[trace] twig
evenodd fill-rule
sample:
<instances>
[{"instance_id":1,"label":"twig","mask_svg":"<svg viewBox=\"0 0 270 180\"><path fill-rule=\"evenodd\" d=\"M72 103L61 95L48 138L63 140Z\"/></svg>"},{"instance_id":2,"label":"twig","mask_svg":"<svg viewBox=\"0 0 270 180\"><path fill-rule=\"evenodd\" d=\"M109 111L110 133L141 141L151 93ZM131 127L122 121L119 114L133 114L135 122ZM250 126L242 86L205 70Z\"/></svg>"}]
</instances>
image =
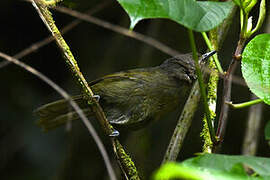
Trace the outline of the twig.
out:
<instances>
[{"instance_id":1,"label":"twig","mask_svg":"<svg viewBox=\"0 0 270 180\"><path fill-rule=\"evenodd\" d=\"M220 113L216 135L220 143L222 142L225 134L225 130L227 122L227 118L229 110L229 105L225 102L230 102L231 100L231 95L232 77L234 72L237 65L241 59L241 54L244 47L245 41L247 39L244 39L240 37L240 39L238 42L238 44L231 63L224 77L223 84L224 82L223 94L221 111Z\"/></svg>"},{"instance_id":2,"label":"twig","mask_svg":"<svg viewBox=\"0 0 270 180\"><path fill-rule=\"evenodd\" d=\"M33 74L39 78L50 86L61 95L64 99L68 101L68 102L71 106L78 114L87 128L97 145L100 151L106 166L109 175L112 180L116 180L116 177L114 171L112 167L107 153L105 148L103 144L92 125L90 122L83 113L83 112L80 108L64 90L44 75L35 69L28 65L16 59L1 52L0 51L0 56L10 62L15 64L19 66L25 70Z\"/></svg>"},{"instance_id":3,"label":"twig","mask_svg":"<svg viewBox=\"0 0 270 180\"><path fill-rule=\"evenodd\" d=\"M209 78L207 86L207 92L208 92L207 96L209 109L210 109L211 119L213 126L214 126L216 118L217 92L218 90L218 82L220 77L222 78L224 77L224 73L218 59L218 57L216 53L214 56L209 59L209 63L208 67L213 70L209 73ZM203 32L202 34L205 41L207 45L209 50L215 50L219 51L227 34L229 28L233 20L234 15L236 11L237 7L235 4L229 15L221 25L214 29L209 32L209 40L207 34ZM203 152L212 152L215 145L211 142L208 128L206 120L206 118L204 118L204 127L201 134L204 138ZM222 75L221 77L219 74L220 72Z\"/></svg>"},{"instance_id":4,"label":"twig","mask_svg":"<svg viewBox=\"0 0 270 180\"><path fill-rule=\"evenodd\" d=\"M27 55L31 54L32 52L36 51L42 47L54 41L55 40L53 36L51 35L35 43L13 56L15 58L20 59ZM61 34L65 34L78 25L83 21L79 19L76 19L64 27L60 30ZM110 4L112 2L110 1L107 1L103 2L86 12L86 13L91 14L93 14L99 11ZM12 63L8 61L5 61L0 63L0 69Z\"/></svg>"},{"instance_id":5,"label":"twig","mask_svg":"<svg viewBox=\"0 0 270 180\"><path fill-rule=\"evenodd\" d=\"M85 21L93 23L102 27L121 34L138 40L143 42L163 52L172 56L175 56L181 53L177 52L179 51L174 50L160 42L148 36L146 36L137 32L129 30L120 26L116 25L110 23L99 19L82 13L63 7L55 7L55 10L69 15L80 19Z\"/></svg>"},{"instance_id":6,"label":"twig","mask_svg":"<svg viewBox=\"0 0 270 180\"><path fill-rule=\"evenodd\" d=\"M221 111L219 119L217 132L217 136L222 143L224 136L226 128L228 112L229 111L229 107L227 103L231 101L231 92L232 76L239 61L241 61L241 56L246 40L261 27L263 22L265 18L266 11L266 7L265 0L261 0L259 14L259 16L255 27L252 31L252 20L250 16L249 18L249 13L256 3L255 0L253 4L252 5L251 3L249 8L244 8L241 4L240 7L240 20L241 28L240 37L232 60L224 79L223 97Z\"/></svg>"},{"instance_id":7,"label":"twig","mask_svg":"<svg viewBox=\"0 0 270 180\"><path fill-rule=\"evenodd\" d=\"M255 156L256 154L259 137L259 133L258 133L260 129L260 125L262 120L261 115L262 117L262 104L256 104L258 105L251 106L249 110L248 118L246 127L244 139L242 149L242 154L245 155ZM255 99L257 98L253 93L251 99Z\"/></svg>"},{"instance_id":8,"label":"twig","mask_svg":"<svg viewBox=\"0 0 270 180\"><path fill-rule=\"evenodd\" d=\"M263 100L261 99L254 99L252 100L247 102L235 104L231 102L225 102L232 107L232 108L237 109L243 108L258 104L263 102Z\"/></svg>"}]
</instances>

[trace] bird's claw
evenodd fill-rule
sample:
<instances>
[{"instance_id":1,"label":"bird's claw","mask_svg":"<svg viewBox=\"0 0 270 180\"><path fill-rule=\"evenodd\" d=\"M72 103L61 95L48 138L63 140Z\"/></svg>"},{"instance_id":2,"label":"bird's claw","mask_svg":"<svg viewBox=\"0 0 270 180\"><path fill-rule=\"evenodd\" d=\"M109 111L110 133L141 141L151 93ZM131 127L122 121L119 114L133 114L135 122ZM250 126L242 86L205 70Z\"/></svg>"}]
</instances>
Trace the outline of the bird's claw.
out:
<instances>
[{"instance_id":1,"label":"bird's claw","mask_svg":"<svg viewBox=\"0 0 270 180\"><path fill-rule=\"evenodd\" d=\"M93 95L93 96L96 100L98 103L100 99L100 96L98 95Z\"/></svg>"},{"instance_id":2,"label":"bird's claw","mask_svg":"<svg viewBox=\"0 0 270 180\"><path fill-rule=\"evenodd\" d=\"M118 131L114 129L113 132L108 136L111 137L118 137L120 135L119 131Z\"/></svg>"}]
</instances>

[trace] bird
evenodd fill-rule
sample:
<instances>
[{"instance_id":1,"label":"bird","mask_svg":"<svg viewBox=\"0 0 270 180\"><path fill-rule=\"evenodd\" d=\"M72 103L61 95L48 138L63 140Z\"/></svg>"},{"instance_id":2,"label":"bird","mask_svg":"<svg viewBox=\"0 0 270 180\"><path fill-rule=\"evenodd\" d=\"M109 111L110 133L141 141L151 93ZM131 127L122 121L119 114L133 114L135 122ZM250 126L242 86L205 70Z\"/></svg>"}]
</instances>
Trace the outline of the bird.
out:
<instances>
[{"instance_id":1,"label":"bird","mask_svg":"<svg viewBox=\"0 0 270 180\"><path fill-rule=\"evenodd\" d=\"M191 53L183 54L167 59L161 64L154 67L140 68L122 71L107 75L90 82L89 85L95 94L109 122L113 125L130 129L138 129L153 121L157 120L162 116L176 109L180 104L184 102L187 95L196 79L195 65ZM79 119L78 114L70 108L68 101L63 99L43 105L35 110L35 114L39 117L37 124L45 131L53 129L59 126L63 125L69 121ZM80 106L80 107L87 117L93 116L92 109L85 99L83 95L78 95L71 98ZM213 55L217 51L212 51L201 56L201 62Z\"/></svg>"}]
</instances>

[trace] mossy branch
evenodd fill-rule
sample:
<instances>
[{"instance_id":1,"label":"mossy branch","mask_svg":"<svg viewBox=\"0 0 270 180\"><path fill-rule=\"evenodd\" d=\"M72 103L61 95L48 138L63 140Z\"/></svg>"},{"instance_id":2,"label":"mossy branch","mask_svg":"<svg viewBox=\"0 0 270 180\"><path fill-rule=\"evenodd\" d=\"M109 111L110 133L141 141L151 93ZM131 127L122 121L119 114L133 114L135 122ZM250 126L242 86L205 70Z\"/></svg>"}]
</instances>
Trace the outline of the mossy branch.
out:
<instances>
[{"instance_id":1,"label":"mossy branch","mask_svg":"<svg viewBox=\"0 0 270 180\"><path fill-rule=\"evenodd\" d=\"M208 104L210 111L210 117L213 125L215 124L216 114L217 94L219 77L219 73L223 74L224 73L218 59L218 57L216 53L214 56L209 59L209 64L208 66L211 71L209 75L209 78L207 86L207 92L208 92L207 96ZM226 36L229 28L232 22L232 20L236 11L236 6L234 6L231 11L229 15L221 25L214 29L210 31L209 32L209 39L205 32L201 33L210 51L214 50L218 51L221 47ZM211 153L213 148L213 145L215 145L211 140L207 123L206 118L205 116L204 118L204 126L201 135L204 139L203 152L207 152Z\"/></svg>"},{"instance_id":2,"label":"mossy branch","mask_svg":"<svg viewBox=\"0 0 270 180\"><path fill-rule=\"evenodd\" d=\"M203 81L203 78L199 63L196 46L194 37L193 32L191 29L188 29L189 38L192 51L194 61L195 65L196 72L200 88L200 90L203 102L207 124L209 130L210 136L211 141L214 143L216 142L215 130L214 129L211 118L210 110L207 102L207 98L205 85Z\"/></svg>"},{"instance_id":3,"label":"mossy branch","mask_svg":"<svg viewBox=\"0 0 270 180\"><path fill-rule=\"evenodd\" d=\"M87 81L86 80L80 70L76 60L75 59L69 47L63 38L60 32L55 24L51 13L47 7L46 4L42 4L43 1L39 1L36 4L34 0L33 2L33 6L35 7L44 23L48 26L47 27L52 34L55 39L56 42L63 54L65 58L65 61L73 75L81 87L82 91L85 96L85 98L88 102L96 116L101 123L103 128L107 135L108 135L112 134L114 130L107 120L103 111L101 107L97 101L94 97L94 93L93 92L88 85Z\"/></svg>"},{"instance_id":4,"label":"mossy branch","mask_svg":"<svg viewBox=\"0 0 270 180\"><path fill-rule=\"evenodd\" d=\"M54 4L59 1L51 1L50 4L44 3L44 0L32 0L32 5L35 7L41 18L47 27L54 37L65 58L66 63L75 78L81 87L83 93L85 98L92 109L96 117L99 121L104 131L108 136L113 134L115 131L106 118L104 112L98 102L94 97L94 94L84 77L79 68L77 62L74 57L69 47L63 38L60 32L55 24L51 13L48 8ZM123 152L120 154L116 154L117 157L121 158L120 162L121 162L122 169L126 170L125 174L130 178L136 179L140 179L137 172L134 176L134 171L138 172L137 171L135 166L131 159L127 154L121 145L119 141L115 138L111 138L112 145L119 150L115 152Z\"/></svg>"}]
</instances>

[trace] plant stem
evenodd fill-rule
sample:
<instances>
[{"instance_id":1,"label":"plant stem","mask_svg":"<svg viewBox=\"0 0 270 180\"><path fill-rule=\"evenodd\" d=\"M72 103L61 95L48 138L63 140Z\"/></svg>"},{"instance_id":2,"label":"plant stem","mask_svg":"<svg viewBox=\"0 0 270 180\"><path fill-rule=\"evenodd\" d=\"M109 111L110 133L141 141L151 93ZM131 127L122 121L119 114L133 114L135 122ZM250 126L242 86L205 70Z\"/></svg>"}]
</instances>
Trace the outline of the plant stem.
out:
<instances>
[{"instance_id":1,"label":"plant stem","mask_svg":"<svg viewBox=\"0 0 270 180\"><path fill-rule=\"evenodd\" d=\"M232 101L231 100L231 92L232 76L237 66L238 62L240 62L242 57L242 53L246 40L255 32L260 28L264 20L265 16L265 0L262 0L260 6L260 12L258 21L256 27L252 30L251 31L252 26L252 22L250 21L249 23L249 11L245 10L241 3L240 6L240 18L241 28L240 37L232 60L227 72L226 73L224 79L223 97L222 101L222 105L219 119L217 132L216 134L220 142L222 142L225 134L225 130L227 122L227 118L229 110L228 102ZM242 1L239 2L242 3Z\"/></svg>"},{"instance_id":2,"label":"plant stem","mask_svg":"<svg viewBox=\"0 0 270 180\"><path fill-rule=\"evenodd\" d=\"M217 67L220 66L219 71L223 72L217 57L217 54L214 54L213 57L210 57L208 65L208 68L211 69L207 86L207 97L208 105L210 113L211 123L214 125L215 120L216 116L216 110L217 92L217 88L219 77L219 75ZM211 153L213 148L213 142L211 141L211 137L209 131L206 115L203 119L204 124L203 129L201 133L201 137L203 137L204 143L203 148L203 152L206 152ZM210 31L211 43L206 33L202 31L202 35L207 45L210 50L218 49L218 41L217 28L215 29Z\"/></svg>"},{"instance_id":3,"label":"plant stem","mask_svg":"<svg viewBox=\"0 0 270 180\"><path fill-rule=\"evenodd\" d=\"M201 94L202 95L205 112L206 117L210 135L211 139L211 140L214 144L216 142L215 133L212 123L211 118L210 111L208 106L206 92L205 87L202 76L202 72L201 72L199 63L198 58L195 42L193 32L191 29L188 29L189 39L190 39L191 47L193 55L194 62L195 64L196 72L200 88Z\"/></svg>"},{"instance_id":4,"label":"plant stem","mask_svg":"<svg viewBox=\"0 0 270 180\"><path fill-rule=\"evenodd\" d=\"M226 127L228 114L229 110L229 105L226 103L231 101L231 92L232 80L232 76L234 72L237 65L241 59L241 55L246 39L245 39L240 36L237 47L235 51L234 56L224 77L223 84L224 82L223 94L221 111L220 113L216 135L220 143L221 141L222 143L225 133Z\"/></svg>"},{"instance_id":5,"label":"plant stem","mask_svg":"<svg viewBox=\"0 0 270 180\"><path fill-rule=\"evenodd\" d=\"M242 103L234 104L230 102L228 104L235 109L238 109L247 107L258 104L264 101L261 99L254 99L256 100L252 100L247 102Z\"/></svg>"}]
</instances>

